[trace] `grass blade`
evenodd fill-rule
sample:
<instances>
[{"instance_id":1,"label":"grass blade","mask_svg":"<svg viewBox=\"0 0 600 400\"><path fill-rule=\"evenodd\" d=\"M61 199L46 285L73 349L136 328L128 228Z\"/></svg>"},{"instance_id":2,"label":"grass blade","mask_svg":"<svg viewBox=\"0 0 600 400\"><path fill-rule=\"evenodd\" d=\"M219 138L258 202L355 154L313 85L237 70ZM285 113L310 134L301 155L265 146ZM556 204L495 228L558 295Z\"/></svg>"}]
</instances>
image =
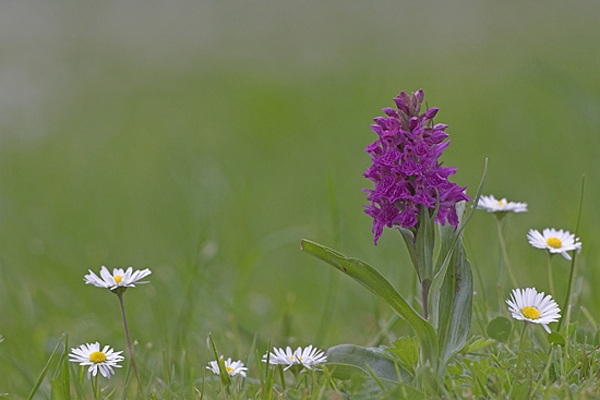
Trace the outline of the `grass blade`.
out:
<instances>
[{"instance_id":1,"label":"grass blade","mask_svg":"<svg viewBox=\"0 0 600 400\"><path fill-rule=\"evenodd\" d=\"M52 352L46 364L38 377L35 384L27 398L27 400L31 400L41 385L51 365L59 352L59 350L64 341L66 337L66 333L63 333L60 338L58 342Z\"/></svg>"}]
</instances>

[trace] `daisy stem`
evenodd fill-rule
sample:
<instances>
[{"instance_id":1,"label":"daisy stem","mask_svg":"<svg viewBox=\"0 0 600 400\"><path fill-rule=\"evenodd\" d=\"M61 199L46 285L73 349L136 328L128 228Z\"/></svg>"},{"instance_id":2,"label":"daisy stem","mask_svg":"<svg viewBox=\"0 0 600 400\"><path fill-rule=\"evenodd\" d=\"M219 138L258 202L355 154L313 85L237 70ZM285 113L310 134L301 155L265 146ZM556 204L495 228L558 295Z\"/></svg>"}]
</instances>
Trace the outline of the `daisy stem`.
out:
<instances>
[{"instance_id":1,"label":"daisy stem","mask_svg":"<svg viewBox=\"0 0 600 400\"><path fill-rule=\"evenodd\" d=\"M134 352L130 337L129 331L124 304L122 296L124 291L117 291L116 293L118 297L121 311L124 328L127 343L132 365L136 378L142 398L146 398L144 392L142 383L139 374L137 366L135 359Z\"/></svg>"},{"instance_id":2,"label":"daisy stem","mask_svg":"<svg viewBox=\"0 0 600 400\"><path fill-rule=\"evenodd\" d=\"M100 399L100 392L98 382L99 374L96 374L91 382L92 384L92 388L94 396L94 397L96 400Z\"/></svg>"},{"instance_id":3,"label":"daisy stem","mask_svg":"<svg viewBox=\"0 0 600 400\"><path fill-rule=\"evenodd\" d=\"M576 252L572 252L574 253L572 257L571 264L571 268L569 276L568 284L564 302L564 306L565 311L559 320L558 330L560 330L563 324L563 320L564 318L567 327L570 319L571 309L571 297L572 285L575 274L575 266Z\"/></svg>"},{"instance_id":4,"label":"daisy stem","mask_svg":"<svg viewBox=\"0 0 600 400\"><path fill-rule=\"evenodd\" d=\"M528 324L525 320L524 327L521 334L520 342L518 352L516 368L515 373L515 383L520 376L522 370L526 347L527 337L527 328Z\"/></svg>"},{"instance_id":5,"label":"daisy stem","mask_svg":"<svg viewBox=\"0 0 600 400\"><path fill-rule=\"evenodd\" d=\"M562 315L559 321L558 329L560 330L563 324L563 321L566 314L566 324L568 325L570 319L571 305L570 303L571 299L571 295L572 285L575 274L575 263L577 251L574 251L571 261L571 268L568 282L567 291L565 297L564 305L565 311ZM576 226L574 234L576 238L577 236L582 210L585 181L585 173L582 177L580 196L579 206L577 219Z\"/></svg>"},{"instance_id":6,"label":"daisy stem","mask_svg":"<svg viewBox=\"0 0 600 400\"><path fill-rule=\"evenodd\" d=\"M502 220L499 218L497 218L497 230L501 249L504 261L504 265L505 265L512 284L517 289L518 284L512 270L507 251L505 242L502 231Z\"/></svg>"},{"instance_id":7,"label":"daisy stem","mask_svg":"<svg viewBox=\"0 0 600 400\"><path fill-rule=\"evenodd\" d=\"M548 261L548 275L550 291L554 296L556 293L554 289L553 275L552 270L552 262L553 254L551 253L547 253L549 254Z\"/></svg>"},{"instance_id":8,"label":"daisy stem","mask_svg":"<svg viewBox=\"0 0 600 400\"><path fill-rule=\"evenodd\" d=\"M282 386L284 391L286 391L287 390L284 373L283 367L280 365L278 365L277 368Z\"/></svg>"}]
</instances>

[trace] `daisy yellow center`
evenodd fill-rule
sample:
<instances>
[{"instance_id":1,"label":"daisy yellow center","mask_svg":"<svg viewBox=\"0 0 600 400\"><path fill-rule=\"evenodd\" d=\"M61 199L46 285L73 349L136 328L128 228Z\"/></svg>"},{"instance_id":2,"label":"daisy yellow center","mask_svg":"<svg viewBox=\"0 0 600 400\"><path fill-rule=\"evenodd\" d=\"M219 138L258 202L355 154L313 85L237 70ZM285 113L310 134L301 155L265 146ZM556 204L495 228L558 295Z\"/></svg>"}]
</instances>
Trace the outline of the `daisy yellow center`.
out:
<instances>
[{"instance_id":1,"label":"daisy yellow center","mask_svg":"<svg viewBox=\"0 0 600 400\"><path fill-rule=\"evenodd\" d=\"M233 371L234 369L232 367L228 366L226 366L226 369L228 373L234 372Z\"/></svg>"},{"instance_id":2,"label":"daisy yellow center","mask_svg":"<svg viewBox=\"0 0 600 400\"><path fill-rule=\"evenodd\" d=\"M521 311L524 317L529 318L527 319L535 320L539 319L540 315L540 313L538 309L534 307L530 306L526 306L521 309Z\"/></svg>"},{"instance_id":3,"label":"daisy yellow center","mask_svg":"<svg viewBox=\"0 0 600 400\"><path fill-rule=\"evenodd\" d=\"M291 355L290 357L289 355L290 361L294 361L294 355Z\"/></svg>"},{"instance_id":4,"label":"daisy yellow center","mask_svg":"<svg viewBox=\"0 0 600 400\"><path fill-rule=\"evenodd\" d=\"M557 249L562 247L562 243L561 240L555 237L551 237L546 240L546 244L551 247Z\"/></svg>"},{"instance_id":5,"label":"daisy yellow center","mask_svg":"<svg viewBox=\"0 0 600 400\"><path fill-rule=\"evenodd\" d=\"M503 200L498 200L498 206L503 206L505 204Z\"/></svg>"},{"instance_id":6,"label":"daisy yellow center","mask_svg":"<svg viewBox=\"0 0 600 400\"><path fill-rule=\"evenodd\" d=\"M117 285L118 284L123 280L121 279L124 278L120 275L116 275L113 277Z\"/></svg>"},{"instance_id":7,"label":"daisy yellow center","mask_svg":"<svg viewBox=\"0 0 600 400\"><path fill-rule=\"evenodd\" d=\"M101 363L105 361L106 361L107 357L106 356L103 352L98 351L96 352L92 352L89 356L90 361L97 364L97 363Z\"/></svg>"}]
</instances>

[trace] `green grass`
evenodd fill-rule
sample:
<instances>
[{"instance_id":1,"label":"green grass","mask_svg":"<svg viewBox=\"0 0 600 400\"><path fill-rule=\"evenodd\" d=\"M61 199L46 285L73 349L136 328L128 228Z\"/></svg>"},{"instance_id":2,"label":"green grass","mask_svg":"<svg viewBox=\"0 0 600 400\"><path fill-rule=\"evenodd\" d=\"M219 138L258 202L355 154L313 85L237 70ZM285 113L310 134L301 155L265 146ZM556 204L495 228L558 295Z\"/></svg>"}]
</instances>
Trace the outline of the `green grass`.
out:
<instances>
[{"instance_id":1,"label":"green grass","mask_svg":"<svg viewBox=\"0 0 600 400\"><path fill-rule=\"evenodd\" d=\"M310 238L370 262L407 298L416 303L415 277L397 233L385 232L377 246L372 245L371 219L362 212L368 181L361 176L370 161L363 148L375 138L368 125L400 90L424 89L428 105L442 108L437 119L448 124L452 143L443 156L446 164L459 167L455 180L474 194L486 157L490 160L485 192L528 203L531 212L511 218L504 231L519 283L547 291L545 255L526 244L528 228L575 228L581 174L586 174L587 183L580 231L584 249L578 261L578 301L596 321L600 313L596 198L600 197L597 130L600 105L598 5L582 1L577 7L557 2L514 4L435 2L422 6L391 3L277 3L250 8L241 3L214 6L180 4L170 13L154 8L117 8L116 3L92 8L57 3L55 8L10 8L6 23L16 34L1 38L0 101L0 335L0 394L26 399L50 359L50 367L34 398L51 398L53 380L70 376L73 397L80 370L64 363L65 333L71 346L96 340L126 350L116 297L83 283L83 275L102 266L152 268L151 283L126 293L126 305L145 380L159 398L192 398L194 387L211 399L223 390L204 368L214 357L205 340L211 331L222 354L247 362L250 377L231 393L232 399L258 396L261 377L256 359L270 343L277 346L315 344L323 349L341 343L370 344L393 312L355 283L299 250L301 238ZM597 388L595 322L575 308L577 340L567 350L531 354L530 366L546 392L567 398L569 389L583 397ZM458 357L446 390L459 397L508 393L513 382L510 370L514 349L496 342L482 350L483 355ZM494 221L486 214L476 214L466 231L465 245L474 270L482 276L475 289L495 306L498 251ZM313 389L309 398L335 397L333 386L367 399L369 391L397 393L364 377L340 382L319 374L288 390L289 398L302 398L306 386ZM556 301L565 297L568 263L555 260ZM401 321L380 336L381 344L412 333ZM499 311L492 306L473 326L472 334L486 336L485 323ZM128 377L124 367L106 386L121 387ZM478 373L492 377L491 389L478 380ZM427 381L426 370L414 379ZM86 378L82 390L91 395Z\"/></svg>"}]
</instances>

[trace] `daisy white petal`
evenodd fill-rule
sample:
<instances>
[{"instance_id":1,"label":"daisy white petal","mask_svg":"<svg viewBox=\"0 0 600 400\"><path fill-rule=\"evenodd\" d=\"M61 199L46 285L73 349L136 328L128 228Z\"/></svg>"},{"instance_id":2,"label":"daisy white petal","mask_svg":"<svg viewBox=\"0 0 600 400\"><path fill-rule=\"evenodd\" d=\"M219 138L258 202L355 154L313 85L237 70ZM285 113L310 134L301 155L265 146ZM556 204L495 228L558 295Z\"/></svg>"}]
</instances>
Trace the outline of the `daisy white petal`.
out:
<instances>
[{"instance_id":1,"label":"daisy white petal","mask_svg":"<svg viewBox=\"0 0 600 400\"><path fill-rule=\"evenodd\" d=\"M315 348L311 345L303 349L299 347L294 351L288 346L286 349L274 347L273 352L264 355L262 361L270 364L279 365L285 365L284 371L295 365L299 365L312 370L312 367L326 362L327 358L322 351Z\"/></svg>"},{"instance_id":2,"label":"daisy white petal","mask_svg":"<svg viewBox=\"0 0 600 400\"><path fill-rule=\"evenodd\" d=\"M312 367L326 362L327 358L322 351L312 347L312 345L310 345L300 352L301 348L297 348L297 356L298 362L307 368L312 370Z\"/></svg>"},{"instance_id":3,"label":"daisy white petal","mask_svg":"<svg viewBox=\"0 0 600 400\"><path fill-rule=\"evenodd\" d=\"M88 373L88 379L92 376L96 376L98 372L106 378L110 378L110 374L114 374L113 368L119 368L122 366L117 364L125 359L120 355L122 351L116 352L107 345L101 351L99 342L83 344L76 348L72 348L69 357L69 361L78 363L83 366L89 366Z\"/></svg>"},{"instance_id":4,"label":"daisy white petal","mask_svg":"<svg viewBox=\"0 0 600 400\"><path fill-rule=\"evenodd\" d=\"M86 284L91 284L97 287L112 289L134 287L137 284L149 283L141 280L152 273L150 269L139 270L133 271L133 267L129 267L126 271L120 268L115 268L112 273L104 266L102 266L100 272L100 277L95 274L91 269L88 274L83 277Z\"/></svg>"},{"instance_id":5,"label":"daisy white petal","mask_svg":"<svg viewBox=\"0 0 600 400\"><path fill-rule=\"evenodd\" d=\"M225 368L227 372L230 376L240 375L246 378L246 372L248 369L241 360L231 362L231 358L226 359L224 362ZM213 372L215 375L220 375L219 363L216 361L210 361L208 366L206 368ZM223 359L222 355L220 359Z\"/></svg>"},{"instance_id":6,"label":"daisy white petal","mask_svg":"<svg viewBox=\"0 0 600 400\"><path fill-rule=\"evenodd\" d=\"M284 371L295 365L299 363L294 352L293 353L291 349L288 345L285 350L282 348L278 348L274 347L272 353L264 355L262 361L265 362L269 361L269 364L278 365L285 365Z\"/></svg>"},{"instance_id":7,"label":"daisy white petal","mask_svg":"<svg viewBox=\"0 0 600 400\"><path fill-rule=\"evenodd\" d=\"M508 202L505 197L499 200L492 195L486 196L484 195L480 197L477 205L477 209L481 209L490 213L500 213L515 212L513 213L527 212L527 204L520 202Z\"/></svg>"},{"instance_id":8,"label":"daisy white petal","mask_svg":"<svg viewBox=\"0 0 600 400\"><path fill-rule=\"evenodd\" d=\"M540 249L544 249L553 254L559 253L568 260L571 260L571 256L567 252L575 250L580 251L582 245L578 238L575 238L575 235L570 233L569 231L557 230L553 228L546 228L541 233L536 230L530 229L527 235L528 241L532 246Z\"/></svg>"},{"instance_id":9,"label":"daisy white petal","mask_svg":"<svg viewBox=\"0 0 600 400\"><path fill-rule=\"evenodd\" d=\"M556 302L552 299L551 295L545 295L544 292L538 293L535 288L527 288L525 289L516 289L512 290L510 298L506 300L506 302L513 318L534 323L539 324L549 333L551 332L548 326L549 323L558 321L560 317L560 309Z\"/></svg>"}]
</instances>

